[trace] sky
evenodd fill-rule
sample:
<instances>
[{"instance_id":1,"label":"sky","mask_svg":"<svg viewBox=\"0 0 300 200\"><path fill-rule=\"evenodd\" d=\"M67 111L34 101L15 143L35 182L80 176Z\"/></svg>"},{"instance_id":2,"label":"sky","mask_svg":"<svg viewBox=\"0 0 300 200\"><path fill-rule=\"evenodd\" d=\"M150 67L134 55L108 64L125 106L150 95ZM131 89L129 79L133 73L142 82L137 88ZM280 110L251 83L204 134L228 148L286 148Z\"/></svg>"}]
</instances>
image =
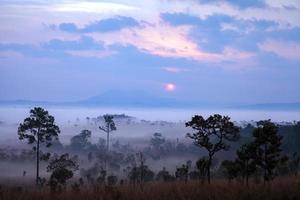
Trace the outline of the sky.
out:
<instances>
[{"instance_id":1,"label":"sky","mask_svg":"<svg viewBox=\"0 0 300 200\"><path fill-rule=\"evenodd\" d=\"M50 1L34 0L25 1L9 0L0 0L0 100L13 100L18 99L52 101L74 101L81 100L110 91L141 91L157 96L168 97L186 101L213 102L235 104L279 103L300 102L300 0L234 0L230 1L220 0L109 0L105 1L55 0Z\"/></svg>"}]
</instances>

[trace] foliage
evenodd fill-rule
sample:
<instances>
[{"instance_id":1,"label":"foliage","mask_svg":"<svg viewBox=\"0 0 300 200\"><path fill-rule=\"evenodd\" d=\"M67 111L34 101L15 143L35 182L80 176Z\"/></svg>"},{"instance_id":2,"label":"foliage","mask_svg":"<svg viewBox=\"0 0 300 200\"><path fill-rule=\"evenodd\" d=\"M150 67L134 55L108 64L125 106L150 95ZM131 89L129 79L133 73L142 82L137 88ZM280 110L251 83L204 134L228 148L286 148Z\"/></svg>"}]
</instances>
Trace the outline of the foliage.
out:
<instances>
[{"instance_id":1,"label":"foliage","mask_svg":"<svg viewBox=\"0 0 300 200\"><path fill-rule=\"evenodd\" d=\"M162 181L167 182L172 181L176 178L174 177L167 171L165 167L163 167L163 169L157 173L156 178L157 181Z\"/></svg>"},{"instance_id":2,"label":"foliage","mask_svg":"<svg viewBox=\"0 0 300 200\"><path fill-rule=\"evenodd\" d=\"M280 151L281 153L281 142L282 138L283 137L278 134L278 127L273 123L269 120L264 120L266 121L261 121L257 123L258 127L254 130L253 134L254 138L255 138L254 143L256 147L256 151L255 159L256 165L263 169L264 173L264 181L268 181L273 179L275 175L274 170L276 167L280 162L284 162L285 158L285 157L281 156Z\"/></svg>"},{"instance_id":3,"label":"foliage","mask_svg":"<svg viewBox=\"0 0 300 200\"><path fill-rule=\"evenodd\" d=\"M192 118L192 120L186 123L186 126L191 128L197 132L192 133L188 133L186 136L194 140L195 145L199 146L201 148L205 148L208 153L208 165L207 174L208 182L210 182L210 168L212 159L216 152L223 150L228 150L231 146L225 142L228 141L234 141L238 140L239 136L239 128L235 126L233 122L231 122L229 117L216 114L204 119L202 116L196 115Z\"/></svg>"},{"instance_id":4,"label":"foliage","mask_svg":"<svg viewBox=\"0 0 300 200\"><path fill-rule=\"evenodd\" d=\"M107 177L107 183L109 186L116 185L118 180L118 177L114 175L111 175Z\"/></svg>"},{"instance_id":5,"label":"foliage","mask_svg":"<svg viewBox=\"0 0 300 200\"><path fill-rule=\"evenodd\" d=\"M180 180L183 181L187 182L188 179L189 169L187 165L184 164L180 167L178 167L176 168L175 177Z\"/></svg>"},{"instance_id":6,"label":"foliage","mask_svg":"<svg viewBox=\"0 0 300 200\"><path fill-rule=\"evenodd\" d=\"M73 172L77 170L78 170L77 157L69 157L69 154L64 154L60 156L56 155L51 159L49 164L47 167L47 172L51 172L49 183L50 188L52 192L61 191L66 188L66 182L67 180L72 178L73 176Z\"/></svg>"},{"instance_id":7,"label":"foliage","mask_svg":"<svg viewBox=\"0 0 300 200\"><path fill-rule=\"evenodd\" d=\"M240 147L237 151L236 154L237 154L237 158L235 162L239 165L240 174L243 178L243 180L246 179L246 184L248 185L249 176L255 172L256 168L256 161L255 163L256 157L256 147L255 143L251 142L252 143L245 144L241 146Z\"/></svg>"},{"instance_id":8,"label":"foliage","mask_svg":"<svg viewBox=\"0 0 300 200\"><path fill-rule=\"evenodd\" d=\"M290 154L294 153L295 152L300 152L300 121L296 122L292 123L294 124L290 124L282 125L278 126L278 131L280 135L284 136L282 143L284 151Z\"/></svg>"},{"instance_id":9,"label":"foliage","mask_svg":"<svg viewBox=\"0 0 300 200\"><path fill-rule=\"evenodd\" d=\"M18 130L19 139L21 140L25 139L26 141L27 139L29 144L33 144L38 142L45 143L47 147L51 146L51 143L53 139L59 140L58 139L58 135L60 132L59 127L55 124L54 117L50 115L49 115L48 111L44 110L45 109L38 107L33 108L35 109L30 110L30 117L24 119L24 122L19 125ZM34 151L38 151L36 146L34 146L33 149Z\"/></svg>"},{"instance_id":10,"label":"foliage","mask_svg":"<svg viewBox=\"0 0 300 200\"><path fill-rule=\"evenodd\" d=\"M148 182L153 180L155 175L153 171L149 169L150 168L146 165L145 164L146 159L142 153L142 152L136 154L136 158L134 159L133 166L129 172L128 175L129 180L134 183L141 183Z\"/></svg>"},{"instance_id":11,"label":"foliage","mask_svg":"<svg viewBox=\"0 0 300 200\"><path fill-rule=\"evenodd\" d=\"M205 157L203 157L196 162L196 166L198 170L199 174L199 178L201 178L202 182L203 183L205 179L205 177L207 174L207 170L209 166L208 159Z\"/></svg>"},{"instance_id":12,"label":"foliage","mask_svg":"<svg viewBox=\"0 0 300 200\"><path fill-rule=\"evenodd\" d=\"M221 168L223 168L223 173L225 176L229 181L237 177L238 177L240 169L240 165L237 162L229 160L224 160L221 164Z\"/></svg>"},{"instance_id":13,"label":"foliage","mask_svg":"<svg viewBox=\"0 0 300 200\"><path fill-rule=\"evenodd\" d=\"M40 148L40 144L45 143L47 147L51 146L52 139L53 140L58 140L58 135L60 132L59 126L55 125L55 120L53 116L49 115L48 111L44 110L44 109L39 107L35 107L35 108L30 110L30 116L24 119L23 123L19 124L18 131L19 139L22 140L24 139L28 141L29 144L35 144L35 146L33 146L33 150L36 151L36 161L37 159L36 169L37 173L36 174L36 184L40 183L39 182L39 172Z\"/></svg>"},{"instance_id":14,"label":"foliage","mask_svg":"<svg viewBox=\"0 0 300 200\"><path fill-rule=\"evenodd\" d=\"M86 150L91 146L91 142L89 141L91 137L91 131L87 130L82 130L80 133L80 134L73 136L70 141L70 147L74 150Z\"/></svg>"},{"instance_id":15,"label":"foliage","mask_svg":"<svg viewBox=\"0 0 300 200\"><path fill-rule=\"evenodd\" d=\"M115 123L113 119L115 117L112 115L107 114L103 116L105 124L104 126L99 126L99 129L103 131L107 134L107 152L109 149L109 136L111 132L117 130Z\"/></svg>"},{"instance_id":16,"label":"foliage","mask_svg":"<svg viewBox=\"0 0 300 200\"><path fill-rule=\"evenodd\" d=\"M297 152L294 152L291 159L289 161L290 171L296 176L298 175L298 171L300 166L300 154L299 156Z\"/></svg>"}]
</instances>

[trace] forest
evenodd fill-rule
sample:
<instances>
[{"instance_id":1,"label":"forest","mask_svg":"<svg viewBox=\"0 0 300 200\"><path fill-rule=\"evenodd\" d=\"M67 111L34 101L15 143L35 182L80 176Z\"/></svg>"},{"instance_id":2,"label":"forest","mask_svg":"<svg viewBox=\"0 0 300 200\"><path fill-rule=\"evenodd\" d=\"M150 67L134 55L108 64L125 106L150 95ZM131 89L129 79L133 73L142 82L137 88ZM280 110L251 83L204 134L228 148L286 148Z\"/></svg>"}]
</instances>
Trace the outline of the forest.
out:
<instances>
[{"instance_id":1,"label":"forest","mask_svg":"<svg viewBox=\"0 0 300 200\"><path fill-rule=\"evenodd\" d=\"M18 125L17 136L28 148L4 147L0 149L0 163L9 163L17 175L12 178L2 177L0 181L0 199L125 199L289 199L300 199L300 183L298 175L300 164L300 122L282 123L275 123L270 120L263 120L242 125L238 125L227 116L215 114L205 118L200 115L196 115L184 123L188 131L182 133L188 142L173 138L165 138L163 133L155 132L149 140L138 146L127 143L122 143L118 140L111 142L110 137L119 128L117 121L123 118L130 124L130 116L106 114L94 120L87 118L88 123L92 123L97 126L99 130L105 134L105 139L100 136L96 143L91 141L92 131L85 129L72 136L68 144L61 144L60 139L61 131L54 118L48 111L40 107L31 108L29 115ZM25 163L30 163L30 170L24 169Z\"/></svg>"}]
</instances>

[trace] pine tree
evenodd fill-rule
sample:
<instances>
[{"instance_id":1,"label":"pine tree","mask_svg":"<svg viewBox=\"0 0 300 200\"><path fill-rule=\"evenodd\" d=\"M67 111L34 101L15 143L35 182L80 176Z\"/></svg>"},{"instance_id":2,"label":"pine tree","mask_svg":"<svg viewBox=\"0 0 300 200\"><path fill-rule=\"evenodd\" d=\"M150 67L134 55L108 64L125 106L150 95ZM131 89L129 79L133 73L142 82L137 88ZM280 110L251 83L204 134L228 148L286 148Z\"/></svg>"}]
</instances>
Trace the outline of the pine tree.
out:
<instances>
[{"instance_id":1,"label":"pine tree","mask_svg":"<svg viewBox=\"0 0 300 200\"><path fill-rule=\"evenodd\" d=\"M270 121L272 120L264 120L266 121L261 121L257 123L257 128L254 129L253 134L254 138L255 138L254 142L256 150L255 151L256 155L255 156L255 161L257 165L258 166L263 170L264 176L264 182L271 180L275 177L275 173L274 170L278 164L282 163L283 161L286 157L282 156L281 153L282 135L281 137L278 133L278 128L275 124Z\"/></svg>"},{"instance_id":2,"label":"pine tree","mask_svg":"<svg viewBox=\"0 0 300 200\"><path fill-rule=\"evenodd\" d=\"M237 158L235 162L241 167L239 167L241 175L243 178L243 180L246 179L246 183L247 187L248 185L249 176L254 173L256 169L255 156L256 147L254 143L249 143L241 146L237 151Z\"/></svg>"},{"instance_id":3,"label":"pine tree","mask_svg":"<svg viewBox=\"0 0 300 200\"><path fill-rule=\"evenodd\" d=\"M55 125L55 120L53 116L49 115L48 111L47 111L40 107L35 107L34 109L30 110L30 116L23 120L25 121L19 125L18 130L19 139L21 140L25 139L26 141L27 139L29 144L36 144L33 146L33 150L36 151L36 185L38 185L40 180L39 173L39 162L41 158L40 157L40 146L42 143L46 143L46 147L50 147L52 144L52 140L58 140L58 135L60 132L59 126Z\"/></svg>"}]
</instances>

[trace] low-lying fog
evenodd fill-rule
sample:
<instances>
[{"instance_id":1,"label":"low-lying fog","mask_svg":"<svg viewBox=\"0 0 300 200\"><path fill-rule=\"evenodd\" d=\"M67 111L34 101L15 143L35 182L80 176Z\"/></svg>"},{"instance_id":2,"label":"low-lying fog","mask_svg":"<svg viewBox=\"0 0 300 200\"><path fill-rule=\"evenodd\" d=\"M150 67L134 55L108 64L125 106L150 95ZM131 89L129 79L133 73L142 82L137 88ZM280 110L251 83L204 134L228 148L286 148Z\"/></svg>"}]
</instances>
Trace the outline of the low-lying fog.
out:
<instances>
[{"instance_id":1,"label":"low-lying fog","mask_svg":"<svg viewBox=\"0 0 300 200\"><path fill-rule=\"evenodd\" d=\"M93 119L108 113L111 114L124 114L136 118L130 122L117 122L117 131L112 134L112 140L117 138L128 139L144 139L151 136L153 133L158 132L163 133L164 136L168 138L177 138L184 137L186 133L186 130L183 122L190 120L193 115L198 114L206 117L216 113L230 116L233 121L239 122L248 122L254 120L271 119L276 122L284 122L300 121L300 111L260 111L256 110L252 111L244 110L219 110L175 109L147 109L125 108L49 108L46 108L50 114L54 116L56 122L59 126L61 130L60 139L62 143L68 143L70 138L84 129L88 129L92 131L92 139L94 140L106 136L98 128L99 124L93 122ZM0 133L1 135L0 144L15 144L17 139L17 127L29 114L30 108L23 108L17 107L13 108L5 107L0 107Z\"/></svg>"},{"instance_id":2,"label":"low-lying fog","mask_svg":"<svg viewBox=\"0 0 300 200\"><path fill-rule=\"evenodd\" d=\"M92 131L91 142L96 144L101 136L104 140L106 137L105 133L99 130L99 122L96 117L106 114L124 114L134 118L114 119L117 129L111 135L111 144L118 140L121 144L129 144L136 149L148 145L151 138L155 132L162 133L163 137L171 141L179 141L185 143L191 143L191 141L185 137L188 131L183 122L190 120L193 115L198 114L202 115L206 117L216 113L230 116L232 120L240 124L245 124L254 120L271 119L276 122L291 122L300 120L300 112L282 111L255 111L233 110L196 110L187 109L183 110L167 109L145 109L89 108L51 108L44 108L49 111L50 115L54 116L57 125L59 125L61 132L59 139L63 145L69 145L71 137L80 133L81 130L86 129ZM0 107L0 148L23 149L30 149L25 141L19 141L17 134L18 125L29 115L30 108L23 108L17 107L13 108L5 107ZM165 166L173 169L188 160L196 160L198 156L190 154L180 157L170 157L156 161L150 159L146 161L154 170L158 170ZM12 165L2 162L0 165L0 174L11 177L17 176L21 176L24 169L29 174L34 175L35 167L30 163L25 163L18 165ZM86 163L81 163L81 167L85 167ZM45 169L40 172L45 175Z\"/></svg>"}]
</instances>

